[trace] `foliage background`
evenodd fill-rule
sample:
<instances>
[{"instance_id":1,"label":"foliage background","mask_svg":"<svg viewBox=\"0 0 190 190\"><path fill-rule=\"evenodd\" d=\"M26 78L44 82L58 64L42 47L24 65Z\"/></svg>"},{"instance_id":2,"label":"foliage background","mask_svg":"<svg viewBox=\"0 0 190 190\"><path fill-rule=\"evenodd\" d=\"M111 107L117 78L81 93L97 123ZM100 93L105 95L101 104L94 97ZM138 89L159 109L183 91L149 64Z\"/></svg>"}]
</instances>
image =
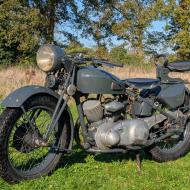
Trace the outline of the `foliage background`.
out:
<instances>
[{"instance_id":1,"label":"foliage background","mask_svg":"<svg viewBox=\"0 0 190 190\"><path fill-rule=\"evenodd\" d=\"M35 64L35 54L39 46L45 43L52 43L57 44L65 48L68 53L81 52L85 53L90 56L105 58L128 65L138 65L151 64L157 61L157 55L166 52L170 60L190 60L190 0L133 0L129 1L125 0L106 0L102 1L98 0L69 0L65 1L61 0L0 0L0 65L19 64ZM152 23L156 21L160 21L165 22L163 31L159 31L150 30ZM81 43L81 37L93 42L94 46L89 47L85 47L85 44Z\"/></svg>"}]
</instances>

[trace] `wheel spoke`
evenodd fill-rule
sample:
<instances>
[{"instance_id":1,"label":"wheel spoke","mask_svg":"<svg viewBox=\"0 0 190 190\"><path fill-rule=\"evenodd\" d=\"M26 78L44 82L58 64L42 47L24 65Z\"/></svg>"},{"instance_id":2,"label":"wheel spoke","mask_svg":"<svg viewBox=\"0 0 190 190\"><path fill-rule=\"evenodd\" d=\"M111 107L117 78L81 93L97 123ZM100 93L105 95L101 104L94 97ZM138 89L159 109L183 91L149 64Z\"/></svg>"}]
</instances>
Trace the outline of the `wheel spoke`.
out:
<instances>
[{"instance_id":1,"label":"wheel spoke","mask_svg":"<svg viewBox=\"0 0 190 190\"><path fill-rule=\"evenodd\" d=\"M12 165L17 169L24 172L29 171L37 167L41 164L43 164L43 161L48 154L50 150L50 148L44 147L35 147L31 144L28 144L28 142L32 142L32 139L30 139L36 135L31 135L34 133L28 123L28 118L30 118L30 122L35 126L37 134L39 138L43 136L43 135L46 131L46 126L50 123L51 119L51 115L50 111L43 108L36 108L38 109L33 109L28 111L22 115L15 125L15 129L12 132L9 142L9 158ZM50 139L54 139L54 143L55 141L55 135Z\"/></svg>"}]
</instances>

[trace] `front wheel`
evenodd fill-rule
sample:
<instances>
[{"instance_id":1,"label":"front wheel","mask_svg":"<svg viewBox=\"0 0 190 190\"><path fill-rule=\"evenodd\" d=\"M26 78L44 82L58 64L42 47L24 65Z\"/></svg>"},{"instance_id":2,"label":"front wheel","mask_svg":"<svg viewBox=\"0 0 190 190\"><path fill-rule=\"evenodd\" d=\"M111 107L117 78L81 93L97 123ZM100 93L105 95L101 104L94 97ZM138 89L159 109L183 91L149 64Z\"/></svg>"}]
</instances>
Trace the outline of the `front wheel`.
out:
<instances>
[{"instance_id":1,"label":"front wheel","mask_svg":"<svg viewBox=\"0 0 190 190\"><path fill-rule=\"evenodd\" d=\"M183 156L190 151L190 122L188 122L186 126L184 131L179 135L175 135L161 142L156 144L150 151L150 153L155 161L162 162L164 162L178 159L178 158Z\"/></svg>"},{"instance_id":2,"label":"front wheel","mask_svg":"<svg viewBox=\"0 0 190 190\"><path fill-rule=\"evenodd\" d=\"M54 130L51 134L47 143L43 140L43 136L47 130L47 126L50 124L53 112L56 106L57 100L52 97L48 96L34 96L25 102L24 107L26 111L25 113L19 108L6 108L2 114L0 118L0 173L1 177L10 183L14 183L23 180L36 178L50 173L57 165L63 153L57 152L54 147L58 147L62 149L67 149L69 145L70 135L70 123L68 118L66 114L63 115Z\"/></svg>"}]
</instances>

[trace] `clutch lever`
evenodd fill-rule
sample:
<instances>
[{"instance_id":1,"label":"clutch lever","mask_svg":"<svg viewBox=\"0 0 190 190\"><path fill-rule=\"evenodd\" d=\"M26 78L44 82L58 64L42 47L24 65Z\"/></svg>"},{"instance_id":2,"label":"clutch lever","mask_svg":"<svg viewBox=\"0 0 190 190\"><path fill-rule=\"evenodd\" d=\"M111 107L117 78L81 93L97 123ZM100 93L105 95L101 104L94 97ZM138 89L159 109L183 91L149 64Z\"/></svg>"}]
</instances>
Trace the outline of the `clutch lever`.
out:
<instances>
[{"instance_id":1,"label":"clutch lever","mask_svg":"<svg viewBox=\"0 0 190 190\"><path fill-rule=\"evenodd\" d=\"M79 55L76 56L67 56L67 58L75 64L78 65L82 65L91 60L88 58L84 58L83 56Z\"/></svg>"}]
</instances>

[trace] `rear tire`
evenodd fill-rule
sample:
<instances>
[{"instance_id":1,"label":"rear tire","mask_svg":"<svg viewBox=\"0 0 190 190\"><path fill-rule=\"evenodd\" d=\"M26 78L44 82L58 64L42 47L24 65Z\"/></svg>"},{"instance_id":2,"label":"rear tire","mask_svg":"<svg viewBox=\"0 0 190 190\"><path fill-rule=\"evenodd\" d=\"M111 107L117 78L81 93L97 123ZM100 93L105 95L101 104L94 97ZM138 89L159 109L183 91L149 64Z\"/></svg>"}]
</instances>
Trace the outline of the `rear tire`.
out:
<instances>
[{"instance_id":1,"label":"rear tire","mask_svg":"<svg viewBox=\"0 0 190 190\"><path fill-rule=\"evenodd\" d=\"M49 147L38 147L33 150L41 152L41 148L45 152L41 159L41 157L37 159L34 155L32 159L34 162L34 167L27 170L23 169L22 167L27 167L27 166L31 164L30 158L28 163L24 163L20 162L18 167L14 166L13 161L15 161L14 158L9 159L11 154L16 157L22 155L24 160L27 153L20 152L14 148L11 139L11 132L13 131L15 124L18 129L17 123L16 125L18 119L24 114L20 108L6 108L0 117L0 176L5 180L10 183L15 183L23 180L36 178L41 176L49 174L53 170L54 170L64 153L60 153L53 151L52 147L48 148ZM70 139L70 124L69 119L64 113L58 124L58 128L56 132L54 144L59 144L59 147L63 149L67 149L69 145ZM48 96L34 96L25 102L24 106L26 111L27 111L35 107L47 107L51 113L52 114L56 106L57 100L52 97ZM40 162L38 166L35 162L35 160ZM35 154L30 150L29 154ZM12 153L14 151L17 153ZM21 165L25 165L21 167ZM47 154L46 152L47 148Z\"/></svg>"},{"instance_id":2,"label":"rear tire","mask_svg":"<svg viewBox=\"0 0 190 190\"><path fill-rule=\"evenodd\" d=\"M183 139L176 144L176 145L169 149L163 149L158 146L153 147L150 151L150 153L153 159L154 160L158 162L165 162L175 160L183 156L189 152L190 148L190 123L187 123L185 131L183 137Z\"/></svg>"}]
</instances>

